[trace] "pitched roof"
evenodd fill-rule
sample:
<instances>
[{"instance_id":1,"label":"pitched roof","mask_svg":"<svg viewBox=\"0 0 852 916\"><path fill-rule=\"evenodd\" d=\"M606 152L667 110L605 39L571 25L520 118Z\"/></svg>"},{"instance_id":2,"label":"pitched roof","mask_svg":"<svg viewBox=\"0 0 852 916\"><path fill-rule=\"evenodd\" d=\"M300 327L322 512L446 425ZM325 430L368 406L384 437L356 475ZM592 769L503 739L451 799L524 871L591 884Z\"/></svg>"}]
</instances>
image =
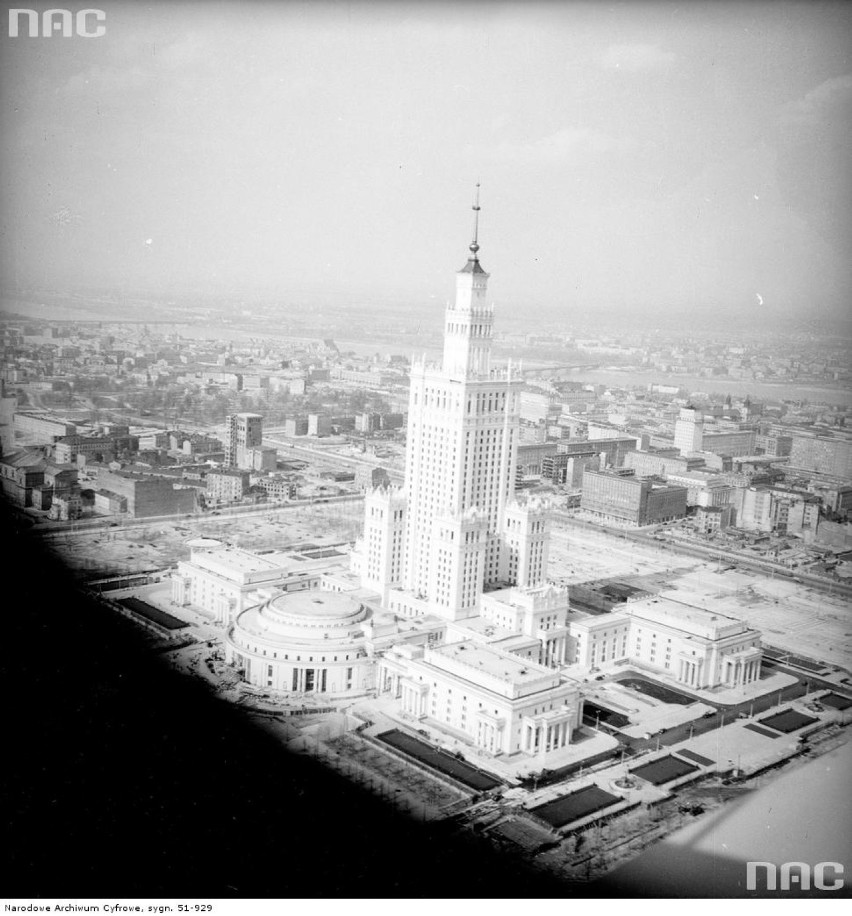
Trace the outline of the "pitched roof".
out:
<instances>
[{"instance_id":1,"label":"pitched roof","mask_svg":"<svg viewBox=\"0 0 852 916\"><path fill-rule=\"evenodd\" d=\"M486 273L482 267L478 259L473 258L469 258L466 264L458 273L465 273L484 274Z\"/></svg>"}]
</instances>

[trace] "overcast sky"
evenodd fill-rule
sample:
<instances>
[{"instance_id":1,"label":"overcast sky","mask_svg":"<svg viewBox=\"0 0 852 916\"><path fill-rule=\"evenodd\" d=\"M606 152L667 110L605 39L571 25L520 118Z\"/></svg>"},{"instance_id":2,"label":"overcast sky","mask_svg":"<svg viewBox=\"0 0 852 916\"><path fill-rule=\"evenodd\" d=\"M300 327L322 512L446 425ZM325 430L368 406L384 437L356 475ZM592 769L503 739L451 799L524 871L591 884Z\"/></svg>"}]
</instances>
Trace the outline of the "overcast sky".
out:
<instances>
[{"instance_id":1,"label":"overcast sky","mask_svg":"<svg viewBox=\"0 0 852 916\"><path fill-rule=\"evenodd\" d=\"M472 185L482 181L481 255L496 303L504 308L655 311L825 316L849 311L851 237L850 164L852 4L595 3L213 3L99 3L108 13L104 38L10 38L2 14L2 263L4 282L70 288L120 284L178 296L191 289L246 290L304 297L399 300L400 305L448 297L470 241Z\"/></svg>"}]
</instances>

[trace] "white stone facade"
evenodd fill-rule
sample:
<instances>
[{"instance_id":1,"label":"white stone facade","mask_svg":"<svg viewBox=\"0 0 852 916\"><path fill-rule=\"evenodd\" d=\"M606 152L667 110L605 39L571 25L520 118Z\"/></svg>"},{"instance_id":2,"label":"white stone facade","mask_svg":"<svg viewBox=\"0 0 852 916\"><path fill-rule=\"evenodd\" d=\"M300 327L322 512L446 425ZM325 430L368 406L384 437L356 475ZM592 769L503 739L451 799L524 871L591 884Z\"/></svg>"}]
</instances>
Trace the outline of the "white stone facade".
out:
<instances>
[{"instance_id":1,"label":"white stone facade","mask_svg":"<svg viewBox=\"0 0 852 916\"><path fill-rule=\"evenodd\" d=\"M452 621L477 616L482 589L502 584L534 587L545 582L549 539L549 507L538 501L518 501L514 497L519 427L521 380L512 377L511 370L494 370L490 364L494 310L486 301L488 275L480 265L476 241L466 265L457 273L455 301L445 311L443 363L439 366L417 361L412 365L406 448L405 490L379 491L366 498L364 538L357 543L352 569L363 574L365 584L380 593L386 606L407 617L430 612Z\"/></svg>"},{"instance_id":2,"label":"white stone facade","mask_svg":"<svg viewBox=\"0 0 852 916\"><path fill-rule=\"evenodd\" d=\"M296 594L274 594L238 615L226 638L226 660L242 671L244 679L255 686L293 694L319 694L330 697L364 694L373 687L374 663L368 652L365 627L374 612L359 593L312 590Z\"/></svg>"},{"instance_id":3,"label":"white stone facade","mask_svg":"<svg viewBox=\"0 0 852 916\"><path fill-rule=\"evenodd\" d=\"M762 655L760 633L738 619L688 605L671 598L660 596L633 602L623 611L570 621L571 663L592 671L627 662L656 670L688 687L707 689L721 686L735 687L759 681Z\"/></svg>"},{"instance_id":4,"label":"white stone facade","mask_svg":"<svg viewBox=\"0 0 852 916\"><path fill-rule=\"evenodd\" d=\"M271 588L289 591L300 591L319 587L322 564L307 562L295 563L280 555L273 559L233 547L219 545L214 547L192 548L190 560L179 562L177 570L172 576L171 601L180 606L192 605L213 615L218 623L230 624L237 615L255 601L258 589Z\"/></svg>"},{"instance_id":5,"label":"white stone facade","mask_svg":"<svg viewBox=\"0 0 852 916\"><path fill-rule=\"evenodd\" d=\"M581 707L577 686L563 680L557 672L494 648L469 640L430 649L410 646L394 647L378 661L377 690L399 698L402 711L411 717L466 734L476 746L493 755L523 753L534 755L560 749L570 744L574 729L580 724Z\"/></svg>"}]
</instances>

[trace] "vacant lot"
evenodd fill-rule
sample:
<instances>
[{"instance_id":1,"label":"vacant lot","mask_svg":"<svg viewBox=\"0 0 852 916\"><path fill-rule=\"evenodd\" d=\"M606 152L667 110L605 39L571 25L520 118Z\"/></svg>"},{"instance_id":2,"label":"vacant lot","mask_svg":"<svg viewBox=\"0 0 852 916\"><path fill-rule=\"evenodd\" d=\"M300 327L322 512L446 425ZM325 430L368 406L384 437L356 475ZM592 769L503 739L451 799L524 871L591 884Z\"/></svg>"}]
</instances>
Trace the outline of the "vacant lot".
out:
<instances>
[{"instance_id":1,"label":"vacant lot","mask_svg":"<svg viewBox=\"0 0 852 916\"><path fill-rule=\"evenodd\" d=\"M251 550L280 549L308 541L319 546L352 541L361 533L364 504L360 501L275 507L263 512L240 516L202 517L171 522L133 523L123 526L86 530L68 531L49 535L49 542L63 561L74 570L93 576L163 569L189 557L188 541L198 537L216 538Z\"/></svg>"}]
</instances>

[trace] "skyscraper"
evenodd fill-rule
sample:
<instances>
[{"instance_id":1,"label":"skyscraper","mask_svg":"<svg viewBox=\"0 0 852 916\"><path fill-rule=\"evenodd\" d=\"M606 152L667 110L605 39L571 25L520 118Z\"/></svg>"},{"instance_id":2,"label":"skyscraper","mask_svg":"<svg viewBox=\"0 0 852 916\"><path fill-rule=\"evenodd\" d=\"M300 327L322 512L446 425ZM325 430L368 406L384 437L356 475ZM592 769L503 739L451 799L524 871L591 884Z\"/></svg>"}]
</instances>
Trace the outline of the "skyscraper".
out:
<instances>
[{"instance_id":1,"label":"skyscraper","mask_svg":"<svg viewBox=\"0 0 852 916\"><path fill-rule=\"evenodd\" d=\"M477 187L473 236L466 264L456 274L456 300L445 308L442 364L412 363L404 493L380 491L367 501L362 567L366 585L379 591L392 608L413 615L429 612L454 620L476 615L482 588L498 584L533 586L544 580L547 549L548 517L540 508L513 501L519 421L520 378L512 378L511 366L503 370L491 367L494 309L486 300L488 275L479 261L478 227L480 207Z\"/></svg>"}]
</instances>

